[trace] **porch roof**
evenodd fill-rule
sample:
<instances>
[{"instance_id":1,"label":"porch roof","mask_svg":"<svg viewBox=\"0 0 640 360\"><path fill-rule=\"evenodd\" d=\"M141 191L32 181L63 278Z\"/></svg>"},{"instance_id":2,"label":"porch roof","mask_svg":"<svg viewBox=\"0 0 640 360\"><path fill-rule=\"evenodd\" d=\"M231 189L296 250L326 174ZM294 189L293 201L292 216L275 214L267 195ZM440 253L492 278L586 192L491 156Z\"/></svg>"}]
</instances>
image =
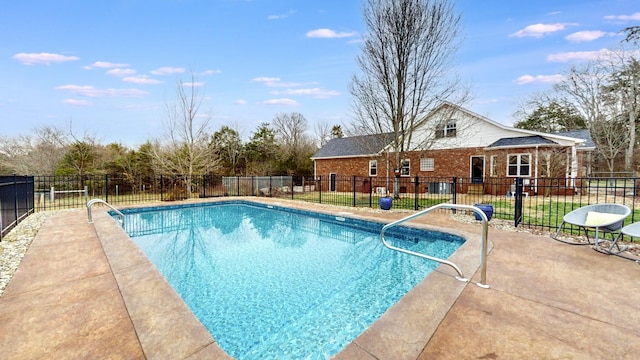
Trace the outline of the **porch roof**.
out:
<instances>
[{"instance_id":1,"label":"porch roof","mask_svg":"<svg viewBox=\"0 0 640 360\"><path fill-rule=\"evenodd\" d=\"M490 150L492 149L505 148L529 147L536 146L558 146L558 143L538 135L531 136L515 137L510 137L502 138L487 146L486 148Z\"/></svg>"}]
</instances>

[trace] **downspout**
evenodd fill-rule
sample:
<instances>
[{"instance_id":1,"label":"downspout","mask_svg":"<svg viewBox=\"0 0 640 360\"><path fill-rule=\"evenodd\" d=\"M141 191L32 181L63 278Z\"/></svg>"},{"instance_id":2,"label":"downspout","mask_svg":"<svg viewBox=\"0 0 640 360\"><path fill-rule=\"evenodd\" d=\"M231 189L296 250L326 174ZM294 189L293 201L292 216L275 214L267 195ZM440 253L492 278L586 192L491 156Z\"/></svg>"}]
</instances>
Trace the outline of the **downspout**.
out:
<instances>
[{"instance_id":1,"label":"downspout","mask_svg":"<svg viewBox=\"0 0 640 360\"><path fill-rule=\"evenodd\" d=\"M539 175L539 147L540 146L536 145L535 150L535 160L534 175L534 179L536 179L538 179ZM538 194L538 181L536 180L535 185L534 193Z\"/></svg>"}]
</instances>

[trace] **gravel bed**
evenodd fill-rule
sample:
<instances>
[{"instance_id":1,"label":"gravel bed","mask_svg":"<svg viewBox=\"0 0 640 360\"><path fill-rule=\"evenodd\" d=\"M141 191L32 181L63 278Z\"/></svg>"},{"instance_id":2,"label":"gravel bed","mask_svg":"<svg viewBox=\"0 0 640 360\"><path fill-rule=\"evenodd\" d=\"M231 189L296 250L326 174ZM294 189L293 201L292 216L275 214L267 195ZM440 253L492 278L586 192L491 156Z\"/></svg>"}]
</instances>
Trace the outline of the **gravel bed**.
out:
<instances>
[{"instance_id":1,"label":"gravel bed","mask_svg":"<svg viewBox=\"0 0 640 360\"><path fill-rule=\"evenodd\" d=\"M59 212L56 211L46 211L32 214L22 221L7 234L2 239L0 243L0 296L2 296L5 289L12 277L34 238L42 225L47 218Z\"/></svg>"}]
</instances>

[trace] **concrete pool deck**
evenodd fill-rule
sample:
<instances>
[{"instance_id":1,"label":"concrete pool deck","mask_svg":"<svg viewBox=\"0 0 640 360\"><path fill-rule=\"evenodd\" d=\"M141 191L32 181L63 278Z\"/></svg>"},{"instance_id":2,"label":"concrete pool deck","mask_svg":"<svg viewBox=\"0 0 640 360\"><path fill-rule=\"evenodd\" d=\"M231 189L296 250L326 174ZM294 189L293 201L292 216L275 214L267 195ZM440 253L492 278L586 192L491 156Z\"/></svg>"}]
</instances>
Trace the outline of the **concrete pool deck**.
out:
<instances>
[{"instance_id":1,"label":"concrete pool deck","mask_svg":"<svg viewBox=\"0 0 640 360\"><path fill-rule=\"evenodd\" d=\"M455 280L452 269L441 267L428 277L335 358L343 359L635 359L640 353L640 264L596 252L586 246L573 246L557 242L546 236L489 228L489 239L493 247L488 257L487 289ZM94 224L87 224L86 210L60 213L46 220L0 300L0 357L9 359L72 358L180 359L223 359L228 357L144 256L102 208L94 208ZM455 255L466 275L478 281L480 225L456 222L445 213L431 213L412 222L457 233L461 232L473 238L474 247ZM328 212L345 212L357 217L389 221L404 217L407 213L329 207L297 202L279 201L282 205Z\"/></svg>"}]
</instances>

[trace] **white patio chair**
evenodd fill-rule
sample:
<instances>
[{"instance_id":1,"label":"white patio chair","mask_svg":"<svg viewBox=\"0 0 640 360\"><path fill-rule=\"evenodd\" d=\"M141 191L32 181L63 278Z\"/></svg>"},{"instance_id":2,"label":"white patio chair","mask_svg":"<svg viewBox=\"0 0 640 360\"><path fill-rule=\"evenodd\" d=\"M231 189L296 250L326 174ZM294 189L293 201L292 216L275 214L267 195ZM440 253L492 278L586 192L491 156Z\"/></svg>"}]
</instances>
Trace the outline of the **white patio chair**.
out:
<instances>
[{"instance_id":1,"label":"white patio chair","mask_svg":"<svg viewBox=\"0 0 640 360\"><path fill-rule=\"evenodd\" d=\"M624 220L631 212L630 208L624 205L606 203L608 204L597 204L581 207L568 213L563 217L563 221L552 238L562 242L574 245L583 245L592 244L596 249L600 240L600 233L609 233L612 237L612 242L617 245L617 239L620 235L620 230L623 226ZM578 242L560 239L558 236L565 224L576 226L583 230L587 239L587 243ZM595 231L594 243L592 243L589 235L589 231Z\"/></svg>"}]
</instances>

